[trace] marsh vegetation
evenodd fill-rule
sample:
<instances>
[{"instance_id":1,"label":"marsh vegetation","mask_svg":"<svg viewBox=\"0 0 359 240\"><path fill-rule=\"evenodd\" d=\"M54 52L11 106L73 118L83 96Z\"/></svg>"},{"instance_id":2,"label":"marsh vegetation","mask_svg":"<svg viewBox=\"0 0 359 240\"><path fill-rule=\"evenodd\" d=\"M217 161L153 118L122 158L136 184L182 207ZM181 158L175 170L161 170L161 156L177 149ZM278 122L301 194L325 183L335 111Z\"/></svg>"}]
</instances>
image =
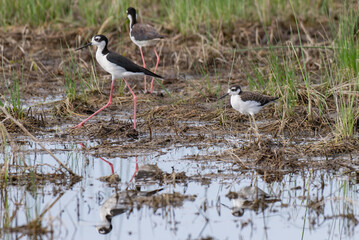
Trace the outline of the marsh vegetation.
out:
<instances>
[{"instance_id":1,"label":"marsh vegetation","mask_svg":"<svg viewBox=\"0 0 359 240\"><path fill-rule=\"evenodd\" d=\"M0 239L97 239L106 232L110 239L127 238L150 239L227 239L247 238L284 239L289 235L301 238L355 239L358 233L359 115L358 97L359 89L359 17L357 1L318 0L311 1L223 0L196 1L192 0L58 1L0 0L0 208ZM77 52L73 51L99 32L109 37L109 49L128 57L141 66L140 50L130 40L126 9L130 6L137 8L140 22L149 23L168 37L157 45L161 60L157 72L166 79L156 81L154 94L143 94L143 78L127 79L138 96L137 131L133 130L132 97L121 78L116 83L112 105L78 129L70 128L107 103L111 85L110 76L95 62L94 49ZM279 97L276 103L265 107L256 116L260 138L255 138L248 116L239 114L230 105L228 99L219 99L230 86L239 84L244 89ZM156 64L154 50L143 48L148 69L153 69ZM249 189L256 194L248 198L242 194ZM259 196L257 187L267 193L266 198Z\"/></svg>"}]
</instances>

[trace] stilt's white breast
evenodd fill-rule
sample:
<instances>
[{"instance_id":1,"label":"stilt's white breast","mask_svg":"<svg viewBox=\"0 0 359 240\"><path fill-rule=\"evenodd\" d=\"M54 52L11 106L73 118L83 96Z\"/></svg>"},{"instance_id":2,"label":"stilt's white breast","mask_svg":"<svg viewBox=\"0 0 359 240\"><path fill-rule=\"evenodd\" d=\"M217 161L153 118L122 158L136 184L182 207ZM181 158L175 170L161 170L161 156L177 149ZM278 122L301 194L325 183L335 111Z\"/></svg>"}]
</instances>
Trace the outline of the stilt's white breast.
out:
<instances>
[{"instance_id":1,"label":"stilt's white breast","mask_svg":"<svg viewBox=\"0 0 359 240\"><path fill-rule=\"evenodd\" d=\"M243 101L240 96L241 95L232 95L231 98L231 106L236 110L243 114L249 114L253 115L257 113L261 110L262 106L261 107L259 102L248 100L250 101Z\"/></svg>"},{"instance_id":2,"label":"stilt's white breast","mask_svg":"<svg viewBox=\"0 0 359 240\"><path fill-rule=\"evenodd\" d=\"M108 54L104 55L99 51L97 51L96 54L96 59L97 61L103 69L109 73L115 78L119 78L124 77L125 72L126 74L126 69L122 67L107 60L106 56Z\"/></svg>"}]
</instances>

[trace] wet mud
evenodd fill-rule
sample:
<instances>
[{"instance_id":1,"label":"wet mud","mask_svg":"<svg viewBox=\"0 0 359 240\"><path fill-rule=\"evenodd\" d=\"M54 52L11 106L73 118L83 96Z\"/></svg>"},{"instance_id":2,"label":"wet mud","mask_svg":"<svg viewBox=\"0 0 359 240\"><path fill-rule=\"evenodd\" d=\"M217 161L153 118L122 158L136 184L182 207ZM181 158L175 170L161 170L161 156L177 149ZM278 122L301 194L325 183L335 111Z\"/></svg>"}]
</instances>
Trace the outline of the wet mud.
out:
<instances>
[{"instance_id":1,"label":"wet mud","mask_svg":"<svg viewBox=\"0 0 359 240\"><path fill-rule=\"evenodd\" d=\"M6 96L14 73L20 73L21 100L24 107L21 118L17 118L18 111L9 105L6 109L14 117L57 158L75 173L71 175L13 121L0 111L2 142L1 146L4 159L0 166L0 185L2 202L10 200L19 203L19 207L3 205L2 209L7 213L0 235L64 239L70 236L56 230L62 221L60 212L65 210L56 206L60 203L72 209L71 218L82 229L81 224L104 235L119 231L119 220L133 222L133 216L149 214L154 217L154 225L166 232L165 237L180 235L179 239L219 239L230 235L208 231L207 224L216 222L223 227L230 218L235 232L256 228L255 222L262 213L270 215L285 212L296 224L297 219L288 212L297 206L304 206L308 229L319 229L322 222L340 220L346 223L349 238L357 232L358 215L352 212L357 208L357 198L350 199L336 195L327 188L329 183L340 189L347 187L351 193L356 194L359 172L358 138L338 141L329 138L334 116L307 115L304 104L296 106L292 116L282 118L275 104L266 106L256 117L259 135L255 134L248 116L240 114L231 108L228 100L217 100L227 89L229 84L240 84L248 88L246 68L254 61L265 63L264 57L269 51L244 51L233 55L232 49L253 46L268 46L268 41L274 45L288 41L299 44L298 34L289 31L296 23L278 23L264 29L258 24L238 23L236 29L224 29L216 47L202 41L201 32L191 36L173 36L160 44L161 63L158 72L165 76L165 80L155 84L155 93L143 94L143 78L130 78L129 82L137 96L137 130L133 130L133 105L132 96L120 81L116 82L112 104L80 128L72 128L108 102L111 80L100 67L96 67L99 89L90 90L75 78L77 95L71 99L66 93L66 68L74 54L79 59L80 77L89 80L93 62L93 50L74 53L75 48L89 33L83 30L64 32L32 29L27 27L14 27L0 34L2 59L1 79ZM138 49L125 37L121 46L116 45L117 33L108 34L113 50L130 57L137 63L141 63ZM307 26L307 32L303 32L302 44L308 44L314 39L319 44L327 42L323 39L325 27ZM321 73L318 65L320 50L308 49L306 63L311 71ZM195 230L174 217L194 205L188 214L200 222L201 227L193 223ZM328 212L326 204L350 205L348 212ZM17 212L32 208L36 203L40 210L27 218ZM138 231L129 227L121 236L138 236ZM217 66L201 76L200 66ZM297 88L302 93L299 102L307 103L305 89ZM23 195L21 199L7 192L9 188ZM65 224L65 229L78 238L77 232ZM35 202L31 207L26 204L27 196ZM313 112L320 114L320 110L313 101ZM151 51L144 51L148 59L154 59ZM154 68L154 61L148 61L148 68ZM255 186L259 185L272 193L270 194ZM341 186L341 179L348 182ZM264 34L269 31L269 40ZM231 62L235 66L231 72ZM86 215L91 220L83 220ZM335 106L329 100L328 105Z\"/></svg>"}]
</instances>

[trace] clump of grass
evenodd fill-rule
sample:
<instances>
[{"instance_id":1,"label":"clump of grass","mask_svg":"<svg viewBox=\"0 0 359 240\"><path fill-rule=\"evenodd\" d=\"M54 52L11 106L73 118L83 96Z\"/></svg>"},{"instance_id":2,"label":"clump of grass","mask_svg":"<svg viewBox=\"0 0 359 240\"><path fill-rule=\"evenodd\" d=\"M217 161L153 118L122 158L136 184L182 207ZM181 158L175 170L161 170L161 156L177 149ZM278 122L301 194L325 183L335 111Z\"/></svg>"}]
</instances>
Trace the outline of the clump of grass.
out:
<instances>
[{"instance_id":1,"label":"clump of grass","mask_svg":"<svg viewBox=\"0 0 359 240\"><path fill-rule=\"evenodd\" d=\"M85 96L87 91L93 92L98 91L96 92L100 92L103 87L103 85L104 81L99 81L98 75L97 72L95 65L95 59L92 55L92 62L88 70L85 71L88 71L90 73L88 77L88 78L81 77L80 79L81 81L80 82L82 90ZM80 59L77 60L80 61Z\"/></svg>"},{"instance_id":2,"label":"clump of grass","mask_svg":"<svg viewBox=\"0 0 359 240\"><path fill-rule=\"evenodd\" d=\"M358 60L359 56L358 42L357 37L358 39L358 19L359 15L356 7L348 1L345 1L345 6L341 15L340 14L341 18L339 22L338 33L337 37L335 41L335 57L336 63L340 69L347 69L352 71L355 76L358 76L359 72Z\"/></svg>"},{"instance_id":3,"label":"clump of grass","mask_svg":"<svg viewBox=\"0 0 359 240\"><path fill-rule=\"evenodd\" d=\"M252 71L255 77L252 77L249 73L249 84L251 88L261 88L271 95L279 96L281 100L280 110L284 116L292 116L296 111L298 105L304 106L306 110L308 120L312 120L316 117L323 115L327 107L326 101L328 87L328 79L321 78L321 83L314 82L313 77L307 67L305 53L305 49L302 43L302 38L296 12L293 1L289 1L296 25L296 30L292 34L296 32L299 40L299 46L294 46L292 42L287 42L287 46L273 46L269 45L269 55L267 58L267 65L261 68L252 64ZM324 45L323 50L327 49ZM267 32L266 37L269 39Z\"/></svg>"},{"instance_id":4,"label":"clump of grass","mask_svg":"<svg viewBox=\"0 0 359 240\"><path fill-rule=\"evenodd\" d=\"M24 117L24 110L23 106L21 89L20 85L22 81L23 77L23 70L22 68L20 69L14 69L11 73L11 77L9 82L8 85L6 80L3 84L1 84L6 93L6 89L7 91L7 96L9 96L9 98L8 99L4 99L4 103L0 101L0 106L5 106L8 112L10 112L12 116L16 118L17 119L22 120Z\"/></svg>"},{"instance_id":5,"label":"clump of grass","mask_svg":"<svg viewBox=\"0 0 359 240\"><path fill-rule=\"evenodd\" d=\"M346 93L338 92L334 94L335 101L337 113L335 121L336 131L336 139L348 139L354 136L354 127L359 116L357 98L352 86L349 85Z\"/></svg>"},{"instance_id":6,"label":"clump of grass","mask_svg":"<svg viewBox=\"0 0 359 240\"><path fill-rule=\"evenodd\" d=\"M23 104L22 104L20 88L19 83L22 78L23 74L19 75L16 75L15 77L15 81L10 88L10 99L12 108L11 110L9 109L12 113L14 117L21 120L24 116Z\"/></svg>"},{"instance_id":7,"label":"clump of grass","mask_svg":"<svg viewBox=\"0 0 359 240\"><path fill-rule=\"evenodd\" d=\"M80 71L82 70L79 66L77 58L74 55L70 50L69 52L70 56L69 60L65 59L64 55L62 50L63 67L64 77L64 83L66 90L66 94L67 98L71 101L75 100L77 97L77 81L81 80L82 75Z\"/></svg>"},{"instance_id":8,"label":"clump of grass","mask_svg":"<svg viewBox=\"0 0 359 240\"><path fill-rule=\"evenodd\" d=\"M330 83L333 90L333 94L337 113L335 121L336 137L338 139L347 139L354 136L354 127L358 118L359 113L358 108L357 93L359 89L359 64L358 60L359 54L359 46L356 34L357 22L359 18L359 14L355 5L349 1L344 2L345 7L341 16L338 29L338 35L334 43L335 44L334 53L334 61L335 67L332 69L336 71L329 74L334 78Z\"/></svg>"},{"instance_id":9,"label":"clump of grass","mask_svg":"<svg viewBox=\"0 0 359 240\"><path fill-rule=\"evenodd\" d=\"M267 94L277 96L281 98L281 105L280 112L286 116L291 116L294 114L298 99L298 92L297 87L298 83L298 79L296 75L296 70L297 66L294 61L292 52L289 47L285 48L274 51L276 50L271 50L267 59L268 64L267 67L269 68L262 69L256 66L251 67L254 73L254 78L250 75L248 75L249 80L248 80L250 88L263 89Z\"/></svg>"},{"instance_id":10,"label":"clump of grass","mask_svg":"<svg viewBox=\"0 0 359 240\"><path fill-rule=\"evenodd\" d=\"M61 51L62 61L62 65L64 76L64 82L66 93L67 98L71 101L75 100L81 97L82 98L87 99L87 95L89 91L96 91L100 92L103 86L98 79L97 74L96 68L94 62L94 58L92 58L92 64L85 70L87 74L83 72L82 67L83 63L84 64L88 65L81 59L79 55L75 55L71 49L67 45L68 49L68 54L65 58L65 54L63 50ZM82 89L81 90L81 96L78 89L78 88Z\"/></svg>"}]
</instances>

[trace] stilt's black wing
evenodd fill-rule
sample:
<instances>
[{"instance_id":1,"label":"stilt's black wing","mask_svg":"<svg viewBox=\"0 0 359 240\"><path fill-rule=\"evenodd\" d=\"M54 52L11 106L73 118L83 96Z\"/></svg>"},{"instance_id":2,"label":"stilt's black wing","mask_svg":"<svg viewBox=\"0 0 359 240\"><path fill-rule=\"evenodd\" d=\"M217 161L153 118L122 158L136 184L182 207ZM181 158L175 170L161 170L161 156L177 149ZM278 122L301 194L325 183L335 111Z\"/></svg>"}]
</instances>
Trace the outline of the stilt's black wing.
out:
<instances>
[{"instance_id":1,"label":"stilt's black wing","mask_svg":"<svg viewBox=\"0 0 359 240\"><path fill-rule=\"evenodd\" d=\"M163 79L163 77L152 72L132 62L132 61L125 57L115 53L111 52L105 57L109 60L109 61L118 65L126 69L127 71L135 73L141 73L141 72L149 76L155 77L158 78Z\"/></svg>"}]
</instances>

